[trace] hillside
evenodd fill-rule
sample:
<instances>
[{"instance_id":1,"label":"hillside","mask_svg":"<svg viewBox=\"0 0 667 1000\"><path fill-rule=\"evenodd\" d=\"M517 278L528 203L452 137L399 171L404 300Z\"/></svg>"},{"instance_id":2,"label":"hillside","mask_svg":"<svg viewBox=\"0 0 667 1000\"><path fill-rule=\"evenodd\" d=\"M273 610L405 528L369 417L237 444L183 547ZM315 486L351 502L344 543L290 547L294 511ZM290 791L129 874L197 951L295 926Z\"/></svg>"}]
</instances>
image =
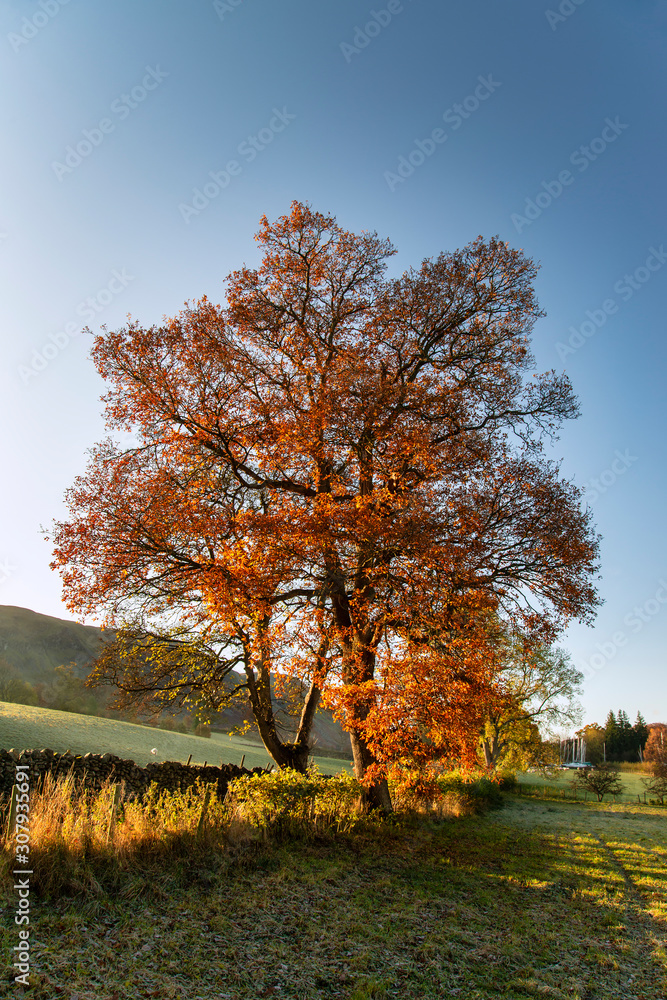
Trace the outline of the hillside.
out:
<instances>
[{"instance_id":1,"label":"hillside","mask_svg":"<svg viewBox=\"0 0 667 1000\"><path fill-rule=\"evenodd\" d=\"M39 683L48 684L53 681L55 668L63 664L75 664L75 672L81 679L86 677L92 662L99 654L104 644L105 634L100 628L63 620L18 607L0 606L0 655L22 679L33 685ZM313 734L313 743L318 750L350 752L349 737L334 720L329 710L321 710L316 716ZM293 732L296 727L293 709L290 705L298 702L298 681L290 684L291 695L289 699L276 699L277 715L286 733ZM250 715L241 704L223 711L214 728L227 733L241 724ZM249 734L259 738L254 723Z\"/></svg>"},{"instance_id":2,"label":"hillside","mask_svg":"<svg viewBox=\"0 0 667 1000\"><path fill-rule=\"evenodd\" d=\"M63 664L76 663L76 674L82 677L86 675L88 666L99 654L103 645L102 630L96 627L83 625L34 612L28 609L9 606L0 606L0 654L28 683L49 682L56 667Z\"/></svg>"},{"instance_id":3,"label":"hillside","mask_svg":"<svg viewBox=\"0 0 667 1000\"><path fill-rule=\"evenodd\" d=\"M249 767L265 767L271 762L263 745L258 741L217 733L208 738L165 731L121 721L80 715L73 713L0 702L0 748L17 750L47 748L60 752L70 750L75 754L111 752L124 759L131 759L140 765L167 760L186 762L190 755L194 764L244 763ZM336 773L346 767L344 762L314 755L314 760L323 773Z\"/></svg>"}]
</instances>

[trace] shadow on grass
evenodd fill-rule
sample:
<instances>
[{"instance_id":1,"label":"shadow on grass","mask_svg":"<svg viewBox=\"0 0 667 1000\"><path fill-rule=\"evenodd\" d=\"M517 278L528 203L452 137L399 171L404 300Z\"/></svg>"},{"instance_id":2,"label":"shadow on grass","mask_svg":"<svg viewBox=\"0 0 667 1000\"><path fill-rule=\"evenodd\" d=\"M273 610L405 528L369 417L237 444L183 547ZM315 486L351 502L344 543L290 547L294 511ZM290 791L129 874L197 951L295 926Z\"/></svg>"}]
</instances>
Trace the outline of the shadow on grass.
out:
<instances>
[{"instance_id":1,"label":"shadow on grass","mask_svg":"<svg viewBox=\"0 0 667 1000\"><path fill-rule=\"evenodd\" d=\"M656 898L665 898L663 817L624 818L612 810L511 801L508 807L492 814L436 822L412 813L361 824L346 832L277 843L241 826L216 833L214 825L198 839L193 818L190 830L157 846L154 838L140 840L120 864L115 846L84 854L86 876L71 876L67 891L78 898L53 897L35 916L34 936L45 947L38 964L40 978L31 997L53 999L60 969L67 967L72 992L94 989L101 1000L126 996L125 981L141 982L161 996L253 998L276 995L293 1000L327 997L421 1000L549 997L579 1000L652 1000L667 995L661 921L656 915ZM55 852L50 864L66 868L75 861ZM4 917L7 939L13 929Z\"/></svg>"}]
</instances>

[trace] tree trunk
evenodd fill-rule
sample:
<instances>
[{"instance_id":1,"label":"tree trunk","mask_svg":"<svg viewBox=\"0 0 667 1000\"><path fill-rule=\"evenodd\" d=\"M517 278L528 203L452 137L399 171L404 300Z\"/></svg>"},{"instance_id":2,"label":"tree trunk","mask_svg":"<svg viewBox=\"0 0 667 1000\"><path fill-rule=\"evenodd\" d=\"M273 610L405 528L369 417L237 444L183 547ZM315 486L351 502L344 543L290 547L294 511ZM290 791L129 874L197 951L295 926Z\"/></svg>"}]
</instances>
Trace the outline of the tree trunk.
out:
<instances>
[{"instance_id":1,"label":"tree trunk","mask_svg":"<svg viewBox=\"0 0 667 1000\"><path fill-rule=\"evenodd\" d=\"M487 771L492 771L495 769L500 753L497 736L494 735L490 741L488 737L483 737L482 744Z\"/></svg>"},{"instance_id":2,"label":"tree trunk","mask_svg":"<svg viewBox=\"0 0 667 1000\"><path fill-rule=\"evenodd\" d=\"M368 716L369 706L360 701L354 705L350 726L350 738L353 757L355 777L362 783L368 769L377 762L362 733L363 724ZM377 809L386 814L393 812L393 807L386 778L378 778L371 784L366 783L362 785L362 802L366 811ZM366 648L361 654L350 658L345 664L346 657L344 653L343 678L349 682L353 679L357 683L372 679L374 674L374 653Z\"/></svg>"},{"instance_id":3,"label":"tree trunk","mask_svg":"<svg viewBox=\"0 0 667 1000\"><path fill-rule=\"evenodd\" d=\"M320 699L321 693L320 689L313 680L305 697L300 719L294 744L295 748L302 748L305 753L305 765L307 765L307 761L311 748L310 738L314 721L315 713Z\"/></svg>"},{"instance_id":4,"label":"tree trunk","mask_svg":"<svg viewBox=\"0 0 667 1000\"><path fill-rule=\"evenodd\" d=\"M374 629L370 626L363 630L353 626L350 614L350 603L344 587L341 583L342 573L336 553L330 550L327 561L327 569L331 580L337 582L330 595L335 620L341 634L341 643L343 651L342 664L342 679L344 685L358 685L372 680L375 672L375 653L372 643ZM362 783L367 771L376 761L363 735L363 725L368 715L370 706L359 700L354 704L346 722L349 728L355 775ZM385 813L391 813L393 809L387 781L385 777L363 786L362 802L366 810L379 809ZM368 598L372 596L372 589L362 577L356 580L357 592Z\"/></svg>"},{"instance_id":5,"label":"tree trunk","mask_svg":"<svg viewBox=\"0 0 667 1000\"><path fill-rule=\"evenodd\" d=\"M279 737L272 701L268 649L261 645L259 658L256 664L258 673L247 659L245 667L250 705L262 740L269 754L281 769L291 768L301 773L306 773L310 751L310 736L316 710L320 695L320 691L313 681L305 698L295 742L285 742Z\"/></svg>"},{"instance_id":6,"label":"tree trunk","mask_svg":"<svg viewBox=\"0 0 667 1000\"><path fill-rule=\"evenodd\" d=\"M385 778L376 780L372 785L362 785L362 803L366 811L377 809L386 814L393 812L393 808L387 780ZM350 738L354 764L354 772L358 780L362 781L368 768L376 761L365 741L357 731L351 729Z\"/></svg>"},{"instance_id":7,"label":"tree trunk","mask_svg":"<svg viewBox=\"0 0 667 1000\"><path fill-rule=\"evenodd\" d=\"M482 740L482 746L484 754L485 764L487 770L491 771L493 767L493 760L488 738L484 737Z\"/></svg>"}]
</instances>

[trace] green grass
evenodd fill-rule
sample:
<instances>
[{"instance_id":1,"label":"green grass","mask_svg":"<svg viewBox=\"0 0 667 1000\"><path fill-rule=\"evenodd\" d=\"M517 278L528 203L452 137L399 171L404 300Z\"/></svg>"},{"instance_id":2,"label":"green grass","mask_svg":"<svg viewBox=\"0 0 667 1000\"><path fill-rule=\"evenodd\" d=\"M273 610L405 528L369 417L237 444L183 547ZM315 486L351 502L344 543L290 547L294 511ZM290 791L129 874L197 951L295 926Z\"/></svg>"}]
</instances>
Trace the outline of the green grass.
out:
<instances>
[{"instance_id":1,"label":"green grass","mask_svg":"<svg viewBox=\"0 0 667 1000\"><path fill-rule=\"evenodd\" d=\"M527 790L546 789L547 797L550 793L556 797L560 797L564 793L567 798L571 793L571 783L574 779L576 772L572 771L559 771L557 778L544 778L540 775L535 773L523 773L518 776L519 782ZM631 770L621 770L620 776L623 789L622 795L617 796L616 801L626 803L637 803L638 794L643 802L645 789L641 779L648 775L647 771ZM579 786L577 796L583 799L583 791ZM587 799L595 798L594 794L589 792ZM605 800L612 800L610 796L605 796ZM647 802L649 797L647 793Z\"/></svg>"},{"instance_id":2,"label":"green grass","mask_svg":"<svg viewBox=\"0 0 667 1000\"><path fill-rule=\"evenodd\" d=\"M245 754L245 767L266 767L271 761L264 747L247 739L215 733L208 739L124 722L29 706L0 702L0 748L17 750L49 748L61 752L68 750L81 755L89 751L102 754L108 752L125 759L132 759L141 767L150 762L170 760L186 762L190 753L194 764L240 763ZM319 756L314 759L323 773L333 773L352 768L343 761ZM150 753L152 748L158 749L155 755Z\"/></svg>"},{"instance_id":3,"label":"green grass","mask_svg":"<svg viewBox=\"0 0 667 1000\"><path fill-rule=\"evenodd\" d=\"M161 997L186 1000L254 1000L265 997L304 1000L321 998L427 1000L453 997L468 1000L551 998L574 1000L660 1000L667 995L665 932L667 928L667 826L664 813L643 807L551 803L512 797L503 810L462 820L438 823L404 819L400 824L363 828L357 833L312 843L274 845L253 840L239 841L226 852L193 859L190 869L166 870L158 877L133 869L114 896L60 901L47 905L33 901L33 984L23 995L36 1000L51 1000L60 995L86 1000ZM2 951L7 956L17 934L8 908L0 924Z\"/></svg>"},{"instance_id":4,"label":"green grass","mask_svg":"<svg viewBox=\"0 0 667 1000\"><path fill-rule=\"evenodd\" d=\"M354 832L307 841L274 843L241 828L220 847L164 852L158 864L150 854L129 857L110 887L92 871L75 896L46 901L34 888L31 898L31 987L15 993L31 1000L127 1000L152 996L174 1000L255 1000L269 996L286 1000L444 1000L530 1000L664 1000L667 996L667 811L628 802L578 803L510 795L502 809L464 819L436 822L403 815L386 824L365 823ZM110 721L0 704L0 744L110 751L136 758L141 747L159 746L163 736L174 759L185 759L171 748L200 746L199 760L212 759L211 746L226 760L256 751L246 739L222 737L203 739ZM4 911L0 919L0 985L10 986L11 950L17 942L12 883L7 877L0 887ZM69 744L91 723L112 742ZM537 775L524 778L539 787Z\"/></svg>"}]
</instances>

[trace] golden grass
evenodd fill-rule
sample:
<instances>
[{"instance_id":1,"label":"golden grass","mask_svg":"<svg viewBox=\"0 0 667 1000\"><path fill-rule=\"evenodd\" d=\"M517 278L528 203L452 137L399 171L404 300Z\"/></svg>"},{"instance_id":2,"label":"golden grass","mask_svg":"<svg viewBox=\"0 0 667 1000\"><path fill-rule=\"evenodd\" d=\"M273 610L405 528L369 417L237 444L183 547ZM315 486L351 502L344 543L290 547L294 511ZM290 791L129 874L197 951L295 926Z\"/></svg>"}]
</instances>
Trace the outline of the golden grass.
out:
<instances>
[{"instance_id":1,"label":"golden grass","mask_svg":"<svg viewBox=\"0 0 667 1000\"><path fill-rule=\"evenodd\" d=\"M31 889L44 900L72 894L99 897L108 892L135 892L137 881L159 892L162 885L182 883L192 867L215 855L225 855L252 841L279 842L314 840L352 832L364 828L377 831L385 823L382 817L363 815L360 785L345 772L325 779L315 771L305 775L281 771L232 781L224 802L218 799L215 786L198 783L184 792L159 791L154 783L141 799L125 796L124 786L106 782L99 791L86 790L71 774L66 778L47 775L41 788L30 794L30 847ZM485 799L472 797L464 790L448 789L433 801L409 791L395 794L397 810L405 816L442 820L469 816L478 811ZM13 832L6 836L6 816L0 841L0 866L8 873L14 864Z\"/></svg>"},{"instance_id":2,"label":"golden grass","mask_svg":"<svg viewBox=\"0 0 667 1000\"><path fill-rule=\"evenodd\" d=\"M437 822L424 803L386 823L362 821L343 832L277 839L235 806L216 804L199 837L196 833L202 806L201 790L179 798L157 797L145 810L127 802L109 844L105 841L113 791L111 787L83 804L74 788L51 786L42 804L33 794L33 847L41 865L31 921L33 961L26 1000L126 1000L149 997L189 1000L256 1000L267 996L292 1000L443 1000L558 998L562 1000L655 1000L667 996L667 826L664 812L650 807L531 800L513 795L502 810ZM0 922L0 946L8 969L16 934L9 906ZM274 821L281 794L293 793L277 783L269 800ZM12 902L11 880L4 879L5 902Z\"/></svg>"},{"instance_id":3,"label":"golden grass","mask_svg":"<svg viewBox=\"0 0 667 1000\"><path fill-rule=\"evenodd\" d=\"M116 787L107 781L98 793L76 787L73 775L58 780L47 774L42 789L30 795L30 846L31 890L44 899L69 893L100 894L118 887L138 867L155 868L171 861L225 845L229 819L214 793L209 797L204 824L197 830L203 807L204 789L200 783L184 792L160 793L153 785L142 801L116 801ZM14 863L12 832L7 833L5 817L0 845L3 869L10 870Z\"/></svg>"}]
</instances>

